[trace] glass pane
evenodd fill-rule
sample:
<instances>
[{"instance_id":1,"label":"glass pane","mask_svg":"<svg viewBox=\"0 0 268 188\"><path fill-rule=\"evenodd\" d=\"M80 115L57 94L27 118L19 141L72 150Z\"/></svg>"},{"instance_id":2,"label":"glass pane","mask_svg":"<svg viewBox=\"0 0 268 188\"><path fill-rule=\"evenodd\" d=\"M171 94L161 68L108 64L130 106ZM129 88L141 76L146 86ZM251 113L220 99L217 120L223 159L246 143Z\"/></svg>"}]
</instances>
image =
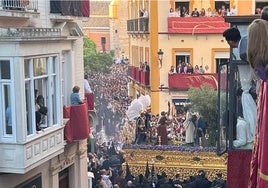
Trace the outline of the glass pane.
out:
<instances>
[{"instance_id":1,"label":"glass pane","mask_svg":"<svg viewBox=\"0 0 268 188\"><path fill-rule=\"evenodd\" d=\"M10 61L8 60L1 60L0 63L1 75L1 79L8 79L12 78L10 76Z\"/></svg>"},{"instance_id":2,"label":"glass pane","mask_svg":"<svg viewBox=\"0 0 268 188\"><path fill-rule=\"evenodd\" d=\"M53 68L52 73L56 73L56 67L57 63L56 62L57 58L55 57L53 57L52 68Z\"/></svg>"},{"instance_id":3,"label":"glass pane","mask_svg":"<svg viewBox=\"0 0 268 188\"><path fill-rule=\"evenodd\" d=\"M57 124L57 106L56 95L57 91L56 93L57 89L56 84L56 76L53 76L52 91L52 103L53 107L52 105L52 111L51 111L53 118L52 116L53 120L53 125L56 124Z\"/></svg>"},{"instance_id":4,"label":"glass pane","mask_svg":"<svg viewBox=\"0 0 268 188\"><path fill-rule=\"evenodd\" d=\"M33 61L34 65L33 63L34 67L33 67L34 69L34 76L39 76L47 74L46 58L37 58L39 59L34 59Z\"/></svg>"},{"instance_id":5,"label":"glass pane","mask_svg":"<svg viewBox=\"0 0 268 188\"><path fill-rule=\"evenodd\" d=\"M219 79L219 119L218 138L218 154L222 154L222 153L226 152L228 146L227 145L228 122L228 77L227 79L228 71L228 62L224 61L223 63L219 62L218 63Z\"/></svg>"},{"instance_id":6,"label":"glass pane","mask_svg":"<svg viewBox=\"0 0 268 188\"><path fill-rule=\"evenodd\" d=\"M30 77L30 73L29 75L30 71L29 68L30 70L29 63L30 65L30 60L25 60L24 63L24 72L25 78L29 78Z\"/></svg>"},{"instance_id":7,"label":"glass pane","mask_svg":"<svg viewBox=\"0 0 268 188\"><path fill-rule=\"evenodd\" d=\"M27 135L33 134L33 128L32 124L33 125L32 121L33 117L32 105L33 103L31 101L30 83L29 81L28 81L26 81L25 86L26 103L26 111L27 127Z\"/></svg>"},{"instance_id":8,"label":"glass pane","mask_svg":"<svg viewBox=\"0 0 268 188\"><path fill-rule=\"evenodd\" d=\"M12 134L12 125L13 127L12 121L12 117L13 117L12 113L11 104L11 100L10 85L4 85L4 96L5 110L6 108L5 114L6 112L5 121L5 134Z\"/></svg>"}]
</instances>

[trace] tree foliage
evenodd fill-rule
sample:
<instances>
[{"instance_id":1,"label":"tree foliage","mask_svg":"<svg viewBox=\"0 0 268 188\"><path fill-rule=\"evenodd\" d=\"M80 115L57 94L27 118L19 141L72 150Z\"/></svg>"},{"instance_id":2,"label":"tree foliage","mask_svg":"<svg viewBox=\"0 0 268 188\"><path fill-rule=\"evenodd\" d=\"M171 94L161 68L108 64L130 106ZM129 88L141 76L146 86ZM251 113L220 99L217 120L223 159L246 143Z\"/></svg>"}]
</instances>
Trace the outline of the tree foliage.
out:
<instances>
[{"instance_id":1,"label":"tree foliage","mask_svg":"<svg viewBox=\"0 0 268 188\"><path fill-rule=\"evenodd\" d=\"M98 53L96 49L96 45L93 41L88 38L85 38L84 41L84 48L83 52L84 58L84 68L85 72L90 74L99 72L108 73L110 72L110 66L111 66L113 62L113 58L110 53Z\"/></svg>"},{"instance_id":2,"label":"tree foliage","mask_svg":"<svg viewBox=\"0 0 268 188\"><path fill-rule=\"evenodd\" d=\"M202 85L201 88L190 88L188 92L188 97L191 103L190 106L193 110L198 112L202 115L204 119L207 124L207 131L209 136L208 140L208 144L212 146L216 146L217 118L217 110L218 112L217 105L217 90L214 89L208 85Z\"/></svg>"}]
</instances>

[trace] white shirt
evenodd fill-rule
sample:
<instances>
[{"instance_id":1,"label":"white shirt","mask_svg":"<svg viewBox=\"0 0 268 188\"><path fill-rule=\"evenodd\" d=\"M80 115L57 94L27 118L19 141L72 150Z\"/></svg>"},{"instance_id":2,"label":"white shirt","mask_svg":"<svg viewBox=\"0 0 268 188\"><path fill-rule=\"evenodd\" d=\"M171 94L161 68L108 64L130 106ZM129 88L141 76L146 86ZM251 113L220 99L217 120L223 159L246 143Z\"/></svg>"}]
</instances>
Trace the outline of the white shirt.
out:
<instances>
[{"instance_id":1,"label":"white shirt","mask_svg":"<svg viewBox=\"0 0 268 188\"><path fill-rule=\"evenodd\" d=\"M84 85L85 93L92 93L92 92L91 88L87 79L84 79Z\"/></svg>"}]
</instances>

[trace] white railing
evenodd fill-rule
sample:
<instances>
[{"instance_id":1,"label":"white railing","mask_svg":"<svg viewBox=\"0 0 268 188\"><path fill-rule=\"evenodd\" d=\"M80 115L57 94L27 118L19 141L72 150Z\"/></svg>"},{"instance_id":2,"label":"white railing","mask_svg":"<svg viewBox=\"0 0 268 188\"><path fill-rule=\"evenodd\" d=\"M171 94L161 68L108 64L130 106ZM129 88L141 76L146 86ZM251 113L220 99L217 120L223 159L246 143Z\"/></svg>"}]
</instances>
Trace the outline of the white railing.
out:
<instances>
[{"instance_id":1,"label":"white railing","mask_svg":"<svg viewBox=\"0 0 268 188\"><path fill-rule=\"evenodd\" d=\"M32 10L36 12L37 12L38 8L38 0L1 0L0 7L0 9L5 10L12 10L25 11Z\"/></svg>"},{"instance_id":2,"label":"white railing","mask_svg":"<svg viewBox=\"0 0 268 188\"><path fill-rule=\"evenodd\" d=\"M0 28L0 38L7 38L5 39L12 38L32 38L57 37L61 37L61 29L57 28Z\"/></svg>"}]
</instances>

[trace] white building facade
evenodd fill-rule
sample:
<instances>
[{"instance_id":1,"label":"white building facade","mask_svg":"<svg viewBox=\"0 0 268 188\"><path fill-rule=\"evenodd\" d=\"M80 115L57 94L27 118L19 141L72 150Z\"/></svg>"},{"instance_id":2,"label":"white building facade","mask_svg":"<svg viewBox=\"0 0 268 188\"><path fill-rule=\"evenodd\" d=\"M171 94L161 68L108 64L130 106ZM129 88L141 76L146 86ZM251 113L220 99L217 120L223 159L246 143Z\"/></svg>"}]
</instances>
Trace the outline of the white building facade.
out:
<instances>
[{"instance_id":1,"label":"white building facade","mask_svg":"<svg viewBox=\"0 0 268 188\"><path fill-rule=\"evenodd\" d=\"M69 142L65 141L65 125L67 120L63 118L63 106L69 106L73 86L76 85L83 89L84 66L83 61L83 33L81 27L83 21L89 18L89 1L66 1L10 0L0 1L0 126L0 187L10 188L14 187L71 188L88 187L87 172L87 139L82 139ZM47 109L47 115L42 118L42 130L36 129L36 114L37 108L36 99L39 95L44 97L42 103ZM81 88L81 98L83 93Z\"/></svg>"}]
</instances>

